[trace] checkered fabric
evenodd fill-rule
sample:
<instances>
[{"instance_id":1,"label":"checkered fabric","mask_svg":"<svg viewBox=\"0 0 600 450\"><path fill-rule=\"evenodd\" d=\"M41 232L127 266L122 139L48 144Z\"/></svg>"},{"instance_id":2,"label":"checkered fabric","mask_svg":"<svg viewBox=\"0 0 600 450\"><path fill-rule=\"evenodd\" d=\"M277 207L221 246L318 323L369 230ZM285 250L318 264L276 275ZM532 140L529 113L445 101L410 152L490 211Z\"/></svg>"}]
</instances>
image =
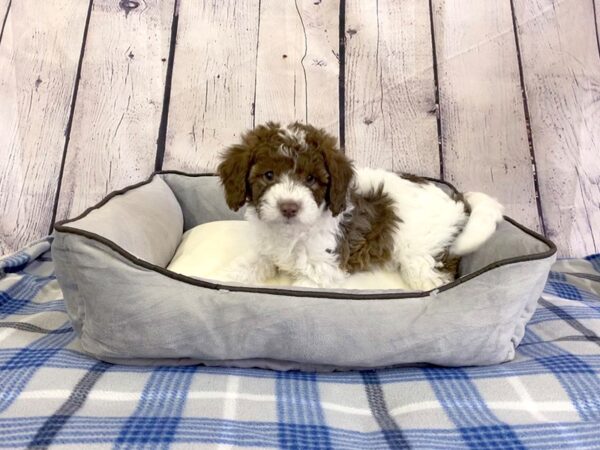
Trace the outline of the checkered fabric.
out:
<instances>
[{"instance_id":1,"label":"checkered fabric","mask_svg":"<svg viewBox=\"0 0 600 450\"><path fill-rule=\"evenodd\" d=\"M201 367L135 367L106 364L83 355L67 319L61 292L54 277L49 238L0 261L0 447L137 448L215 448L245 447L307 449L383 449L422 448L443 449L600 448L600 255L557 262L514 361L489 367L443 368L423 365L382 370L323 374Z\"/></svg>"}]
</instances>

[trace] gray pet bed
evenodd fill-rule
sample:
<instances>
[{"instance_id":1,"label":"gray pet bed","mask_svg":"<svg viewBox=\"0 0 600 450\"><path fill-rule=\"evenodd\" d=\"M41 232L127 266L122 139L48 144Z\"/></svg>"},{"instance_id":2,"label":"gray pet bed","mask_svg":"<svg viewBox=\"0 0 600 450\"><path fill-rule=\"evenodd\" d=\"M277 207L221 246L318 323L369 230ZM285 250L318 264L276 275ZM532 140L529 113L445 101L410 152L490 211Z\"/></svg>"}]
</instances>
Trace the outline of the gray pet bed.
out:
<instances>
[{"instance_id":1,"label":"gray pet bed","mask_svg":"<svg viewBox=\"0 0 600 450\"><path fill-rule=\"evenodd\" d=\"M451 366L496 364L512 359L543 288L556 252L554 244L506 217L490 240L477 252L462 259L459 279L433 292L369 291L263 288L222 284L180 275L165 269L173 256L185 230L208 221L238 219L242 216L227 209L218 179L210 175L192 175L176 172L159 172L146 181L113 193L75 219L57 223L52 251L58 280L64 293L68 313L84 351L99 359L115 363L169 365L196 364L311 370L370 368L417 362ZM441 184L447 190L453 186Z\"/></svg>"}]
</instances>

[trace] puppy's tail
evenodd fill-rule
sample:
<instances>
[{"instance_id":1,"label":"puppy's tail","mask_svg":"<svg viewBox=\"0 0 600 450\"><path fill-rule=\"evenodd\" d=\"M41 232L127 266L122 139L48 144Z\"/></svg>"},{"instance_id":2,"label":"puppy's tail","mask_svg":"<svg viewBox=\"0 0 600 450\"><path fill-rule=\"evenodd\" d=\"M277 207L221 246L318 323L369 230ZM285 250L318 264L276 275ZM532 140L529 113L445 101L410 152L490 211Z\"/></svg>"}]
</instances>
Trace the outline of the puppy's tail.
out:
<instances>
[{"instance_id":1,"label":"puppy's tail","mask_svg":"<svg viewBox=\"0 0 600 450\"><path fill-rule=\"evenodd\" d=\"M464 197L471 209L471 213L467 222L461 233L458 235L449 252L457 256L461 256L472 252L479 248L495 231L498 223L502 221L503 217L503 206L495 199L485 194L477 192L469 192L464 194Z\"/></svg>"}]
</instances>

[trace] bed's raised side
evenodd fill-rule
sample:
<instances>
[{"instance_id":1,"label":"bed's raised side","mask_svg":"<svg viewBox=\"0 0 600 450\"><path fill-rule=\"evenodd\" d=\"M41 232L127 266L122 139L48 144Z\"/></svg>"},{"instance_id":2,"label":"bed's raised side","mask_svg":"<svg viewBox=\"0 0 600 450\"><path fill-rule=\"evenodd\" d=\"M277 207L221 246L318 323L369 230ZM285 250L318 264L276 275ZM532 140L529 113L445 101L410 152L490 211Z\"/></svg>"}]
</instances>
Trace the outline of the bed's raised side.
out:
<instances>
[{"instance_id":1,"label":"bed's raised side","mask_svg":"<svg viewBox=\"0 0 600 450\"><path fill-rule=\"evenodd\" d=\"M218 177L210 174L192 175L175 172L164 172L159 175L169 186L180 204L183 214L185 231L198 225L209 222L220 220L239 220L243 218L243 208L236 212L231 211L226 204L223 190Z\"/></svg>"},{"instance_id":2,"label":"bed's raised side","mask_svg":"<svg viewBox=\"0 0 600 450\"><path fill-rule=\"evenodd\" d=\"M63 231L80 230L97 235L112 242L136 257L158 266L165 267L171 260L181 240L183 229L183 214L178 202L170 187L159 176L154 176L151 180L134 188L116 192L99 204L91 208L75 219L61 222L56 225L57 234Z\"/></svg>"}]
</instances>

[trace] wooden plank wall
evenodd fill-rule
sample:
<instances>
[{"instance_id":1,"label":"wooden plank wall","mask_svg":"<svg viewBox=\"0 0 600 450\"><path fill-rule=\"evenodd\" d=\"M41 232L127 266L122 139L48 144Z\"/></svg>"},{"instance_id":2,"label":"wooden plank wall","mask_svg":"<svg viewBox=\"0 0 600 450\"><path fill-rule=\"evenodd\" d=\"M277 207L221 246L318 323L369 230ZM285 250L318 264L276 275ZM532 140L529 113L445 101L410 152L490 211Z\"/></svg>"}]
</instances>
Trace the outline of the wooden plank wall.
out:
<instances>
[{"instance_id":1,"label":"wooden plank wall","mask_svg":"<svg viewBox=\"0 0 600 450\"><path fill-rule=\"evenodd\" d=\"M440 165L436 113L436 101L429 8L427 2L422 0L366 2L362 0L346 0L345 57L345 106L346 124L345 129L347 153L361 165L436 177L440 177Z\"/></svg>"},{"instance_id":2,"label":"wooden plank wall","mask_svg":"<svg viewBox=\"0 0 600 450\"><path fill-rule=\"evenodd\" d=\"M92 8L70 138L66 152L57 212L58 218L75 216L104 197L107 193L148 177L155 167L156 145L161 117L172 21L174 13L174 0L146 0L137 7L128 8L126 3L109 0L95 0Z\"/></svg>"},{"instance_id":3,"label":"wooden plank wall","mask_svg":"<svg viewBox=\"0 0 600 450\"><path fill-rule=\"evenodd\" d=\"M599 55L600 53L600 1L598 0L593 0L593 6L595 14L595 24L596 32L597 44Z\"/></svg>"},{"instance_id":4,"label":"wooden plank wall","mask_svg":"<svg viewBox=\"0 0 600 450\"><path fill-rule=\"evenodd\" d=\"M531 120L531 130L539 177L541 203L548 236L556 242L563 255L583 255L600 251L600 56L594 19L594 4L590 1L567 0L562 2L546 0L514 0L515 15L523 65L523 72Z\"/></svg>"},{"instance_id":5,"label":"wooden plank wall","mask_svg":"<svg viewBox=\"0 0 600 450\"><path fill-rule=\"evenodd\" d=\"M285 0L212 1L206 0L85 1L59 0L0 0L0 24L6 19L0 39L0 251L6 254L47 233L52 221L76 214L111 191L147 177L155 168L213 172L221 150L236 140L243 131L265 120L308 120L334 133L357 164L444 178L467 190L482 190L501 198L511 216L556 240L562 255L580 256L600 251L600 75L597 0L520 0L468 2L464 0Z\"/></svg>"},{"instance_id":6,"label":"wooden plank wall","mask_svg":"<svg viewBox=\"0 0 600 450\"><path fill-rule=\"evenodd\" d=\"M339 50L338 35L339 5L337 0L316 2L312 0L303 0L283 2L279 0L261 0L256 73L255 123L261 123L272 120L287 124L296 120L307 122L318 123L337 137L339 129L338 90L339 64L334 53Z\"/></svg>"},{"instance_id":7,"label":"wooden plank wall","mask_svg":"<svg viewBox=\"0 0 600 450\"><path fill-rule=\"evenodd\" d=\"M0 41L2 36L5 23L8 16L11 0L0 0Z\"/></svg>"},{"instance_id":8,"label":"wooden plank wall","mask_svg":"<svg viewBox=\"0 0 600 450\"><path fill-rule=\"evenodd\" d=\"M30 242L47 234L50 228L65 144L65 132L69 122L71 101L73 94L89 2L66 0L56 0L40 2L36 0L21 0L12 2L4 27L0 44L0 157L0 254L7 254Z\"/></svg>"},{"instance_id":9,"label":"wooden plank wall","mask_svg":"<svg viewBox=\"0 0 600 450\"><path fill-rule=\"evenodd\" d=\"M218 2L199 1L182 1L180 5L176 48L175 52L166 144L163 168L202 172L211 171L216 167L218 151L240 136L241 131L253 127L253 120L259 11L259 0L225 0Z\"/></svg>"},{"instance_id":10,"label":"wooden plank wall","mask_svg":"<svg viewBox=\"0 0 600 450\"><path fill-rule=\"evenodd\" d=\"M339 5L335 2L319 2L303 0L296 3L271 0L240 2L232 0L217 4L210 2L185 2L181 4L169 113L169 123L163 168L196 171L215 171L220 151L237 140L243 131L268 120L276 120L286 123L293 120L314 121L337 135L339 130L338 91L339 66L337 62Z\"/></svg>"},{"instance_id":11,"label":"wooden plank wall","mask_svg":"<svg viewBox=\"0 0 600 450\"><path fill-rule=\"evenodd\" d=\"M469 0L433 0L433 17L440 99L443 174L447 180L465 190L477 190L494 193L505 206L508 215L518 217L526 225L537 231L541 229L536 202L536 195L519 74L518 58L509 2L495 1L482 1L474 8Z\"/></svg>"}]
</instances>

